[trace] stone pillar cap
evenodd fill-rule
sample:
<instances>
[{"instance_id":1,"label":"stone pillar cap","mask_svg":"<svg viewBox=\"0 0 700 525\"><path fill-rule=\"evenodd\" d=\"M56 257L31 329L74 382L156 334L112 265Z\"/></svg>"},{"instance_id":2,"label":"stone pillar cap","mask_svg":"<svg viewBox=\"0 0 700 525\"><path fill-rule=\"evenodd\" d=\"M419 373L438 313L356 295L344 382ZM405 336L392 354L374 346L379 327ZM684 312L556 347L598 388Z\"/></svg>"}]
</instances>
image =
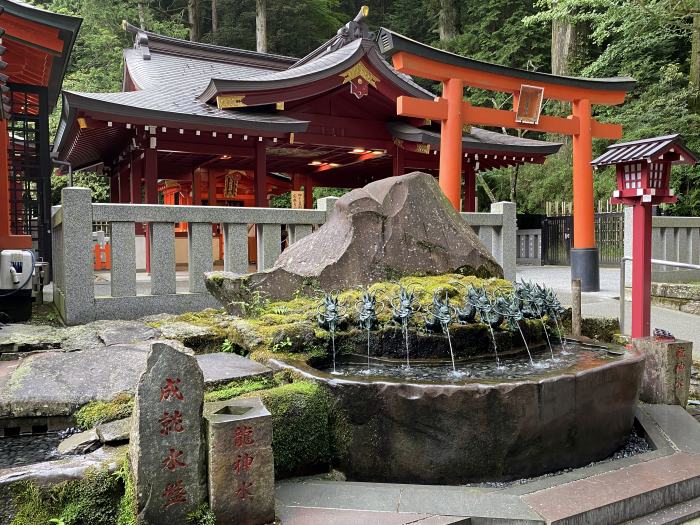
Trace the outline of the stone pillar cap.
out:
<instances>
[{"instance_id":1,"label":"stone pillar cap","mask_svg":"<svg viewBox=\"0 0 700 525\"><path fill-rule=\"evenodd\" d=\"M270 412L266 409L260 397L251 397L249 398L241 398L218 402L206 403L204 409L204 415L208 420L216 423L243 420L247 420L262 417L271 416Z\"/></svg>"}]
</instances>

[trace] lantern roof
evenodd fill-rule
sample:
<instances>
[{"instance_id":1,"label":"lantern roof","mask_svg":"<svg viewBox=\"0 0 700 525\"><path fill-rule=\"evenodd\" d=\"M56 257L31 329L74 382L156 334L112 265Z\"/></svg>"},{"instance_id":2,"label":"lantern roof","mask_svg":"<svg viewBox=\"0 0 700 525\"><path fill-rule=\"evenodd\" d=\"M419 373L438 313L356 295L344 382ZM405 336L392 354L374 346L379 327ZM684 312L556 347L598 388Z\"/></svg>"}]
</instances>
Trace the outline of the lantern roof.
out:
<instances>
[{"instance_id":1,"label":"lantern roof","mask_svg":"<svg viewBox=\"0 0 700 525\"><path fill-rule=\"evenodd\" d=\"M675 164L696 164L698 160L698 155L690 150L684 145L680 134L675 134L644 139L610 145L602 155L590 162L595 168L618 164L641 161L652 162L669 162Z\"/></svg>"}]
</instances>

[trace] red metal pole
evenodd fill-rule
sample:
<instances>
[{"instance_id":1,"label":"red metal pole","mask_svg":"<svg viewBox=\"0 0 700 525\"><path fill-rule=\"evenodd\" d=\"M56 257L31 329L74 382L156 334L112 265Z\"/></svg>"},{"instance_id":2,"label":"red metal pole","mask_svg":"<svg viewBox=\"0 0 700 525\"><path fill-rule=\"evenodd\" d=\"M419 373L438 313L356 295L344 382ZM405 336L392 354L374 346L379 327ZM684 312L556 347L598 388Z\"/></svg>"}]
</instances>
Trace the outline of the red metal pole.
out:
<instances>
[{"instance_id":1,"label":"red metal pole","mask_svg":"<svg viewBox=\"0 0 700 525\"><path fill-rule=\"evenodd\" d=\"M649 337L650 333L651 287L651 244L652 222L651 204L639 203L633 207L633 237L632 278L632 319L631 338Z\"/></svg>"}]
</instances>

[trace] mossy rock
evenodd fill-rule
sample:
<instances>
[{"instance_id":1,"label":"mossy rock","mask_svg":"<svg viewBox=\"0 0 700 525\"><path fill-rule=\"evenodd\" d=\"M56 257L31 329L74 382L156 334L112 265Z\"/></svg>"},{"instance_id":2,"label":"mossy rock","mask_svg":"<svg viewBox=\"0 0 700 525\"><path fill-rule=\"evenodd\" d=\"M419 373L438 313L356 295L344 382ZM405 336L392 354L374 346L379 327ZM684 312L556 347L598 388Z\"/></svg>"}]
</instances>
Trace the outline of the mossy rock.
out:
<instances>
[{"instance_id":1,"label":"mossy rock","mask_svg":"<svg viewBox=\"0 0 700 525\"><path fill-rule=\"evenodd\" d=\"M272 416L273 428L273 440L272 445L275 461L275 475L277 479L287 477L328 471L331 463L330 400L323 387L313 382L301 381L243 395L243 397L259 396Z\"/></svg>"},{"instance_id":2,"label":"mossy rock","mask_svg":"<svg viewBox=\"0 0 700 525\"><path fill-rule=\"evenodd\" d=\"M100 401L93 401L83 406L75 413L74 417L78 426L84 430L93 428L100 424L113 421L131 416L134 404L133 396L126 394L120 394L112 400L108 402Z\"/></svg>"}]
</instances>

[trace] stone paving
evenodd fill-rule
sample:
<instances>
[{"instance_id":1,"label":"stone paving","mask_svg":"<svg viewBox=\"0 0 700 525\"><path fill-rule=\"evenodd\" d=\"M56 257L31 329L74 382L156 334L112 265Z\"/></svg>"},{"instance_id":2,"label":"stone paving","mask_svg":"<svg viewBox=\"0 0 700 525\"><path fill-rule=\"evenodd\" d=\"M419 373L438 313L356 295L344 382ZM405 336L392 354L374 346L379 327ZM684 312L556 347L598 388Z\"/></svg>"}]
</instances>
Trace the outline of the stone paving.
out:
<instances>
[{"instance_id":1,"label":"stone paving","mask_svg":"<svg viewBox=\"0 0 700 525\"><path fill-rule=\"evenodd\" d=\"M147 354L151 343L161 336L161 332L138 321L98 321L81 326L38 330L39 335L34 337L32 325L7 325L0 330L0 351L7 350L46 348L45 341L61 345L60 349L37 352L3 352L4 356L24 356L20 359L0 361L0 417L62 416L71 414L82 405L93 400L109 401L122 392L132 393L145 366ZM272 376L269 368L236 354L218 352L197 356L206 384L212 386L248 377ZM176 345L183 345L178 341L172 341Z\"/></svg>"}]
</instances>

